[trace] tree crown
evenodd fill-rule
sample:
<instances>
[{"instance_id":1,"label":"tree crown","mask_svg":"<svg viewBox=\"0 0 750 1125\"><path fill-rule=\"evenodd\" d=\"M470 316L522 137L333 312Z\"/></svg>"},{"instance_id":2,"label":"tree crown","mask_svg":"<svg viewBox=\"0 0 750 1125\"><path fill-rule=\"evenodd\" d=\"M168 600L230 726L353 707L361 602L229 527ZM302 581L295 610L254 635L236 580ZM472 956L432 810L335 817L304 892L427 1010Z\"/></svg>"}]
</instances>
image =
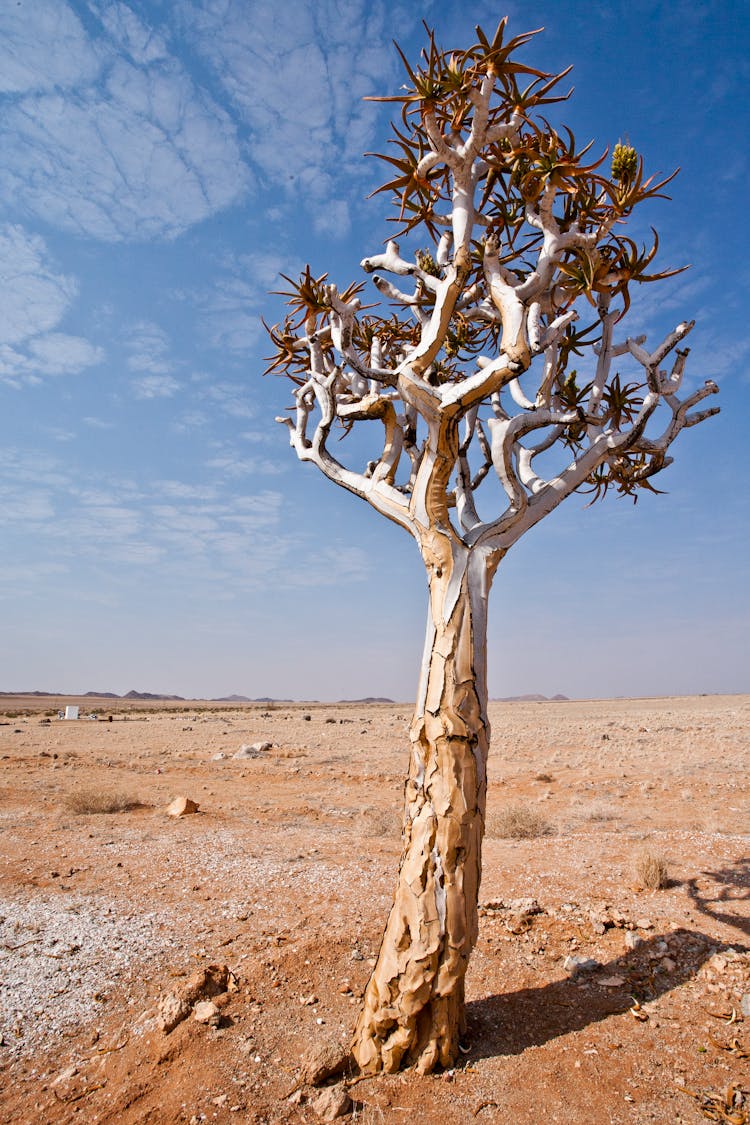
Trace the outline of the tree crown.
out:
<instances>
[{"instance_id":1,"label":"tree crown","mask_svg":"<svg viewBox=\"0 0 750 1125\"><path fill-rule=\"evenodd\" d=\"M632 285L660 281L679 270L653 270L660 240L641 247L622 229L636 207L662 194L668 181L645 176L642 158L629 143L618 142L610 153L591 159L591 144L580 149L570 129L556 130L544 116L544 107L569 97L559 89L569 70L553 75L519 62L518 52L537 32L506 39L505 19L490 40L479 27L476 42L465 51L442 51L430 29L420 62L414 69L399 50L409 81L397 95L370 99L400 106L391 141L395 152L373 154L389 165L389 178L376 191L393 195L396 236L361 264L389 309L362 303L363 281L342 291L307 267L298 281L285 277L289 310L283 322L268 329L275 349L267 370L287 376L295 386L295 418L286 418L295 452L419 537L421 528L440 526L467 544L505 548L574 490L589 490L595 500L612 488L635 497L670 460L666 451L680 431L717 412L692 408L718 388L711 381L686 398L679 397L688 349L677 347L694 325L682 322L651 352L643 336L614 338L630 307ZM326 442L334 424L347 433L355 422L376 419L385 429L383 452L358 473L331 455ZM493 469L503 489L505 509L482 520L474 496ZM624 378L613 361L625 356L636 375ZM397 238L422 244L407 258ZM553 450L566 462L543 473ZM675 352L669 372L661 366Z\"/></svg>"}]
</instances>

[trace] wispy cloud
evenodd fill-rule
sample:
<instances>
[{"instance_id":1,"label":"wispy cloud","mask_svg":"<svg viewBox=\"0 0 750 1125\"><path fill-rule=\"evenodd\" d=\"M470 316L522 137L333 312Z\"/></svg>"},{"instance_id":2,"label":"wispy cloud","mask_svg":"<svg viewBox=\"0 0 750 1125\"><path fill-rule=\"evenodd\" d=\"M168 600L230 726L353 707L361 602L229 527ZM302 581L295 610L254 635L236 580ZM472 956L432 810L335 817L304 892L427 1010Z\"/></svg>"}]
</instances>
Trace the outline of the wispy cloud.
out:
<instances>
[{"instance_id":1,"label":"wispy cloud","mask_svg":"<svg viewBox=\"0 0 750 1125\"><path fill-rule=\"evenodd\" d=\"M240 199L252 179L241 156L234 125L229 115L192 81L178 60L168 55L165 41L150 29L123 3L100 4L101 34L94 40L88 37L74 13L62 1L42 0L42 20L33 22L34 35L15 34L11 75L4 86L9 95L0 130L4 161L0 173L0 194L11 207L72 232L101 239L171 237ZM65 54L56 36L61 33L70 55L66 65L58 65L52 82L43 77L44 64ZM6 7L3 19L9 33L17 32L18 18Z\"/></svg>"},{"instance_id":2,"label":"wispy cloud","mask_svg":"<svg viewBox=\"0 0 750 1125\"><path fill-rule=\"evenodd\" d=\"M61 323L79 293L75 279L56 270L44 240L23 230L20 226L7 224L0 228L0 283L4 297L0 305L0 380L16 385L39 382L43 376L72 374L100 362L103 357L102 349L80 337L53 330Z\"/></svg>"},{"instance_id":3,"label":"wispy cloud","mask_svg":"<svg viewBox=\"0 0 750 1125\"><path fill-rule=\"evenodd\" d=\"M333 178L332 171L337 168L361 177L361 155L371 140L377 119L372 108L361 101L364 95L383 91L383 77L394 73L394 57L386 27L387 8L384 4L353 0L344 10L336 0L322 0L314 6L305 0L292 0L282 5L266 0L252 4L252 17L242 0L201 0L186 7L186 24L196 49L206 57L251 134L249 152L252 163L266 179L290 194L313 214L319 232L340 237L349 232L351 195L341 189L342 177Z\"/></svg>"},{"instance_id":4,"label":"wispy cloud","mask_svg":"<svg viewBox=\"0 0 750 1125\"><path fill-rule=\"evenodd\" d=\"M155 374L133 379L132 384L136 398L145 400L161 398L171 398L180 391L180 384L174 377L168 374Z\"/></svg>"},{"instance_id":5,"label":"wispy cloud","mask_svg":"<svg viewBox=\"0 0 750 1125\"><path fill-rule=\"evenodd\" d=\"M79 19L67 4L54 0L34 0L33 20L27 5L7 3L0 8L0 93L14 94L47 91L95 80L100 70L101 60L99 53L89 41Z\"/></svg>"},{"instance_id":6,"label":"wispy cloud","mask_svg":"<svg viewBox=\"0 0 750 1125\"><path fill-rule=\"evenodd\" d=\"M276 587L313 586L362 581L370 568L364 551L342 543L319 551L310 536L295 527L284 527L284 497L280 491L259 485L263 467L242 465L243 487L252 489L244 495L235 492L235 477L226 465L217 465L208 483L173 478L132 480L104 474L94 485L73 461L12 448L0 451L0 524L7 542L13 542L15 532L33 533L34 553L29 564L51 559L60 570L79 573L84 566L96 569L100 588L105 567L109 592L143 580L144 567L158 584L161 571L190 589L225 586L228 593L262 589L271 581Z\"/></svg>"}]
</instances>

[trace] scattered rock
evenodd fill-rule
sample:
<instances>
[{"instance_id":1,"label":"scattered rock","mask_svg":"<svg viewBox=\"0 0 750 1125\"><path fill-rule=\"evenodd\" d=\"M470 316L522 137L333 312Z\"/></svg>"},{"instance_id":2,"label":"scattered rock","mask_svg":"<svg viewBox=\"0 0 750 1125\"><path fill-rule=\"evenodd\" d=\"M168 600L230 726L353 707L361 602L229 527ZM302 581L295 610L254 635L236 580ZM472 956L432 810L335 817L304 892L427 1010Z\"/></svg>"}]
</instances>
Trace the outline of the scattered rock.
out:
<instances>
[{"instance_id":1,"label":"scattered rock","mask_svg":"<svg viewBox=\"0 0 750 1125\"><path fill-rule=\"evenodd\" d=\"M172 993L163 998L159 1003L157 1019L162 1030L168 1035L180 1022L187 1018L191 1009L190 1004L176 994Z\"/></svg>"},{"instance_id":2,"label":"scattered rock","mask_svg":"<svg viewBox=\"0 0 750 1125\"><path fill-rule=\"evenodd\" d=\"M216 761L225 760L228 756L223 752L219 752L213 755L211 760Z\"/></svg>"},{"instance_id":3,"label":"scattered rock","mask_svg":"<svg viewBox=\"0 0 750 1125\"><path fill-rule=\"evenodd\" d=\"M743 1017L750 1019L750 993L742 995L740 1002L740 1007Z\"/></svg>"},{"instance_id":4,"label":"scattered rock","mask_svg":"<svg viewBox=\"0 0 750 1125\"><path fill-rule=\"evenodd\" d=\"M574 979L578 974L591 972L602 967L600 963L594 959L584 957L575 955L568 955L563 962L563 969L571 974Z\"/></svg>"},{"instance_id":5,"label":"scattered rock","mask_svg":"<svg viewBox=\"0 0 750 1125\"><path fill-rule=\"evenodd\" d=\"M625 945L627 949L634 950L639 946L643 944L644 939L641 937L634 931L627 930L625 933Z\"/></svg>"},{"instance_id":6,"label":"scattered rock","mask_svg":"<svg viewBox=\"0 0 750 1125\"><path fill-rule=\"evenodd\" d=\"M174 817L180 817L198 812L200 805L189 798L184 796L176 797L166 810L167 815Z\"/></svg>"},{"instance_id":7,"label":"scattered rock","mask_svg":"<svg viewBox=\"0 0 750 1125\"><path fill-rule=\"evenodd\" d=\"M250 745L243 744L237 752L233 755L234 759L251 759L258 758L272 749L272 743L268 742L260 742Z\"/></svg>"},{"instance_id":8,"label":"scattered rock","mask_svg":"<svg viewBox=\"0 0 750 1125\"><path fill-rule=\"evenodd\" d=\"M624 986L626 980L621 976L612 975L612 976L599 978L598 984L601 986L611 988L618 988Z\"/></svg>"},{"instance_id":9,"label":"scattered rock","mask_svg":"<svg viewBox=\"0 0 750 1125\"><path fill-rule=\"evenodd\" d=\"M352 1106L352 1101L347 1091L342 1086L334 1086L322 1090L311 1099L311 1108L322 1121L332 1121L350 1114Z\"/></svg>"},{"instance_id":10,"label":"scattered rock","mask_svg":"<svg viewBox=\"0 0 750 1125\"><path fill-rule=\"evenodd\" d=\"M73 1064L64 1069L53 1081L52 1085L56 1086L66 1082L69 1082L79 1074L77 1066Z\"/></svg>"},{"instance_id":11,"label":"scattered rock","mask_svg":"<svg viewBox=\"0 0 750 1125\"><path fill-rule=\"evenodd\" d=\"M653 923L650 919L646 918L642 918L637 920L635 924L637 929L645 930L647 931L653 929Z\"/></svg>"},{"instance_id":12,"label":"scattered rock","mask_svg":"<svg viewBox=\"0 0 750 1125\"><path fill-rule=\"evenodd\" d=\"M350 1054L339 1045L324 1044L313 1048L303 1061L299 1077L301 1083L306 1085L319 1086L331 1079L341 1076L345 1071L350 1061Z\"/></svg>"},{"instance_id":13,"label":"scattered rock","mask_svg":"<svg viewBox=\"0 0 750 1125\"><path fill-rule=\"evenodd\" d=\"M211 965L194 973L178 992L170 993L161 1000L158 1007L157 1020L162 1030L168 1034L181 1022L188 1017L195 1005L201 1001L213 998L227 992L234 992L238 989L237 979L227 966Z\"/></svg>"},{"instance_id":14,"label":"scattered rock","mask_svg":"<svg viewBox=\"0 0 750 1125\"><path fill-rule=\"evenodd\" d=\"M204 1000L195 1004L193 1011L194 1018L197 1022L217 1027L221 1018L220 1008L211 1000Z\"/></svg>"},{"instance_id":15,"label":"scattered rock","mask_svg":"<svg viewBox=\"0 0 750 1125\"><path fill-rule=\"evenodd\" d=\"M672 958L668 956L661 959L659 963L660 968L664 971L669 973L673 972L676 968L676 962Z\"/></svg>"}]
</instances>

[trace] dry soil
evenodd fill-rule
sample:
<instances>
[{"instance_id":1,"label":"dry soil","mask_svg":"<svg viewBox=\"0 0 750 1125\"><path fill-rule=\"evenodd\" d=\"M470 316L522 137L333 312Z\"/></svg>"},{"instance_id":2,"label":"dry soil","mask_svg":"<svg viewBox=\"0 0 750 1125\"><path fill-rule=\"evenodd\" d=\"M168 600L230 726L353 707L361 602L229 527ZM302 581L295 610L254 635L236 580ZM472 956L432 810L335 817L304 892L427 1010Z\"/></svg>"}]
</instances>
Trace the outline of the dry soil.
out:
<instances>
[{"instance_id":1,"label":"dry soil","mask_svg":"<svg viewBox=\"0 0 750 1125\"><path fill-rule=\"evenodd\" d=\"M79 721L58 720L59 699L0 699L0 1120L17 1123L318 1122L320 1090L308 1081L317 1055L346 1048L389 907L400 853L400 804L408 751L409 707L383 704L143 705L82 700ZM750 697L491 704L493 733L479 941L467 977L468 1027L459 1066L442 1074L343 1079L352 1101L348 1120L371 1123L511 1123L750 1122ZM228 966L239 986L216 997L218 1011L207 1025L190 1015L167 1034L159 1023L159 1005L169 993L180 997L208 965ZM643 853L667 863L667 887L647 889L639 865ZM180 795L198 802L198 813L174 819L164 809ZM236 759L241 745L272 744L256 757ZM535 835L519 839L503 835L521 819Z\"/></svg>"}]
</instances>

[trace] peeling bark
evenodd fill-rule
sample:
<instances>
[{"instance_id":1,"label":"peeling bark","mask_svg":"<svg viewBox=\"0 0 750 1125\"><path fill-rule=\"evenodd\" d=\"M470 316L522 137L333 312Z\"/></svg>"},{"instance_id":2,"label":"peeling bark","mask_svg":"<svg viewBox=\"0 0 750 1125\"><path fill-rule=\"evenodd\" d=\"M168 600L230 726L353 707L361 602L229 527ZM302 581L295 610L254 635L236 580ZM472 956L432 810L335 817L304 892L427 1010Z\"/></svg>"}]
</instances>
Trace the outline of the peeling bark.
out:
<instances>
[{"instance_id":1,"label":"peeling bark","mask_svg":"<svg viewBox=\"0 0 750 1125\"><path fill-rule=\"evenodd\" d=\"M410 734L412 749L405 795L404 844L396 893L351 1050L363 1073L394 1072L406 1060L423 1072L455 1062L464 1015L464 977L478 931L477 909L486 795L486 766L490 732L487 714L486 661L486 600L498 557L449 544L447 536L433 535L424 552L430 578L430 609L419 695ZM446 547L451 559L445 566Z\"/></svg>"},{"instance_id":2,"label":"peeling bark","mask_svg":"<svg viewBox=\"0 0 750 1125\"><path fill-rule=\"evenodd\" d=\"M687 349L679 347L693 326L683 321L651 351L642 335L616 340L615 331L630 307L630 287L668 277L673 271L647 273L658 244L640 253L619 228L635 207L665 186L643 178L643 161L626 145L610 179L576 152L573 135L564 141L538 112L562 77L518 67L510 57L531 35L502 44L503 23L494 36L459 54L438 51L431 34L419 81L401 97L405 134L396 131L406 159L391 160L398 174L385 188L395 191L406 232L422 227L429 248L407 261L395 240L360 264L391 307L386 315L369 313L355 284L343 292L307 267L290 292L285 322L269 330L275 349L268 370L285 374L294 385L294 414L281 418L296 454L414 536L428 571L430 611L417 707L411 730L411 763L406 788L404 843L396 895L351 1049L363 1072L393 1071L407 1061L426 1071L455 1061L462 1021L464 976L476 935L489 733L486 708L486 612L489 587L500 558L530 529L578 489L602 498L610 488L632 497L672 460L666 454L679 433L718 412L695 407L719 390L712 381L681 397ZM328 446L332 433L366 422L383 428L382 451L359 470ZM593 381L579 387L570 364L588 353L597 356ZM493 472L501 487L501 507L489 489L490 512L483 514L476 493ZM595 322L579 333L573 326L583 305ZM518 73L539 76L524 93L515 85ZM622 355L631 367L621 378L613 361ZM530 173L515 176L515 157ZM393 283L375 270L412 282ZM675 351L671 371L660 366Z\"/></svg>"}]
</instances>

